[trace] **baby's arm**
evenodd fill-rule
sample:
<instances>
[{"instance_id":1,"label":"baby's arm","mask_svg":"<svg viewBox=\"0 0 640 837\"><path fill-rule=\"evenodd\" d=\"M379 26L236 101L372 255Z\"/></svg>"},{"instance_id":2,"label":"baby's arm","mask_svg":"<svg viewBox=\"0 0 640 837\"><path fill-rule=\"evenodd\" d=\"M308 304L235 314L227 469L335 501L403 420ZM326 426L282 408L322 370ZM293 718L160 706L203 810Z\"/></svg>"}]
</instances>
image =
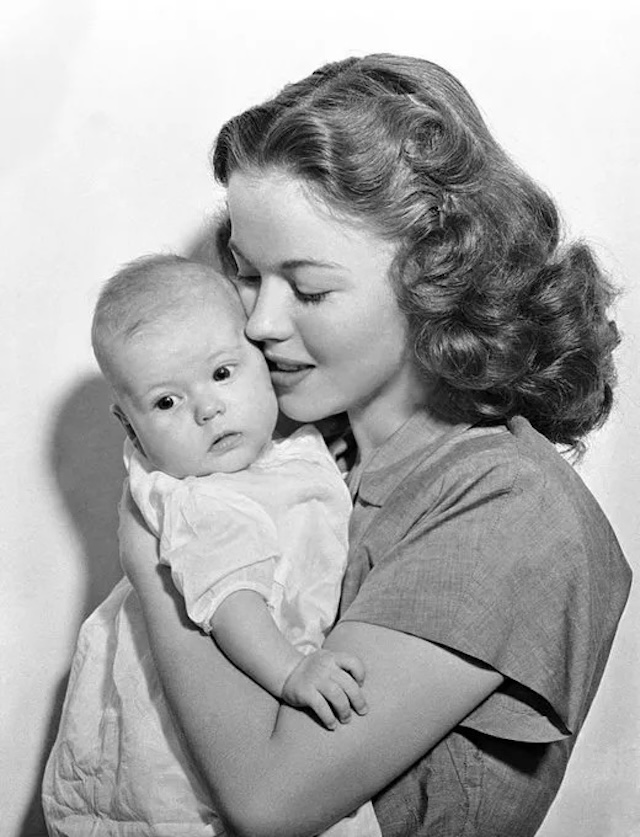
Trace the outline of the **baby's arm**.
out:
<instances>
[{"instance_id":1,"label":"baby's arm","mask_svg":"<svg viewBox=\"0 0 640 837\"><path fill-rule=\"evenodd\" d=\"M365 714L368 708L360 687L364 680L364 668L360 660L353 655L321 649L304 656L286 639L276 625L260 593L248 589L233 592L222 601L211 618L211 632L217 643L231 661L274 696L293 706L310 708L327 728L334 729L339 721L344 724L350 720L352 707L358 714Z\"/></svg>"},{"instance_id":2,"label":"baby's arm","mask_svg":"<svg viewBox=\"0 0 640 837\"><path fill-rule=\"evenodd\" d=\"M187 613L194 623L213 635L218 646L236 666L275 697L292 706L310 708L327 728L336 728L336 719L344 724L350 719L352 709L361 714L366 713L366 703L360 688L364 679L364 668L359 660L350 655L320 649L306 656L295 649L279 630L259 589L264 593L272 584L274 559L279 549L277 533L273 522L262 507L249 498L226 487L225 492L209 491L201 483L181 482L159 472L147 474L138 457L129 456L132 493L150 528L160 536L159 561L170 567L173 582L184 598ZM244 582L251 582L251 588L244 587Z\"/></svg>"}]
</instances>

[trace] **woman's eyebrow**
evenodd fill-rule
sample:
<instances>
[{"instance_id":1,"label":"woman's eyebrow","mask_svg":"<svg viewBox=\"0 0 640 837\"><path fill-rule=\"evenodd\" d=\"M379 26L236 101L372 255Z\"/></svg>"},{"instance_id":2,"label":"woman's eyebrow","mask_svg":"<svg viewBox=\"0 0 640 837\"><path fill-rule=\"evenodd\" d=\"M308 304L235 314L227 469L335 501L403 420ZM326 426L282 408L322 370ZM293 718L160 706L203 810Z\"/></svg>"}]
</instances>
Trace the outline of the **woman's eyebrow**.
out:
<instances>
[{"instance_id":1,"label":"woman's eyebrow","mask_svg":"<svg viewBox=\"0 0 640 837\"><path fill-rule=\"evenodd\" d=\"M284 270L292 270L304 267L314 267L334 269L342 269L343 266L336 262L323 260L312 258L287 259L278 266ZM234 241L231 238L228 243L229 249L242 260L248 264L252 264L251 260L246 257Z\"/></svg>"},{"instance_id":2,"label":"woman's eyebrow","mask_svg":"<svg viewBox=\"0 0 640 837\"><path fill-rule=\"evenodd\" d=\"M305 258L303 259L295 259L287 260L282 263L281 267L286 270L290 270L303 267L316 267L336 269L342 267L339 263L309 258Z\"/></svg>"}]
</instances>

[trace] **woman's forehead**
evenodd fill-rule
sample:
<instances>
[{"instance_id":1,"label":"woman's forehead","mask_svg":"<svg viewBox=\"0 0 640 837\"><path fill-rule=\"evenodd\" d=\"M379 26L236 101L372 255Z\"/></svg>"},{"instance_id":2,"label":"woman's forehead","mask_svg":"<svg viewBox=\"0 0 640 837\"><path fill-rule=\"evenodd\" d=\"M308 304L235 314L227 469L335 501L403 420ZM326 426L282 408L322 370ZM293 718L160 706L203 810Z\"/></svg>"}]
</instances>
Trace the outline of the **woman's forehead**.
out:
<instances>
[{"instance_id":1,"label":"woman's forehead","mask_svg":"<svg viewBox=\"0 0 640 837\"><path fill-rule=\"evenodd\" d=\"M384 241L365 225L356 225L333 211L322 201L314 195L304 182L282 172L267 172L263 174L237 172L230 179L228 189L228 205L231 223L230 249L237 256L251 264L265 263L271 266L287 264L294 266L305 264L335 267L356 250L389 243Z\"/></svg>"}]
</instances>

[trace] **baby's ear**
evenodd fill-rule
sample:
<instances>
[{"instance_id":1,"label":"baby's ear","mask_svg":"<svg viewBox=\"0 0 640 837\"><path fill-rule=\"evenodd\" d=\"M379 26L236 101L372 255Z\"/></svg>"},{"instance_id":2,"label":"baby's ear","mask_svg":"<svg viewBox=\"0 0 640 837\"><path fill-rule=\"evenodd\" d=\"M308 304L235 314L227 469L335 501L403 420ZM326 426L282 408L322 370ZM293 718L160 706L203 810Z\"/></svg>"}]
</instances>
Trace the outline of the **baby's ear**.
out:
<instances>
[{"instance_id":1,"label":"baby's ear","mask_svg":"<svg viewBox=\"0 0 640 837\"><path fill-rule=\"evenodd\" d=\"M116 403L111 405L111 412L120 422L124 428L129 438L138 451L144 456L144 452L133 427L129 421L126 415L119 405Z\"/></svg>"}]
</instances>

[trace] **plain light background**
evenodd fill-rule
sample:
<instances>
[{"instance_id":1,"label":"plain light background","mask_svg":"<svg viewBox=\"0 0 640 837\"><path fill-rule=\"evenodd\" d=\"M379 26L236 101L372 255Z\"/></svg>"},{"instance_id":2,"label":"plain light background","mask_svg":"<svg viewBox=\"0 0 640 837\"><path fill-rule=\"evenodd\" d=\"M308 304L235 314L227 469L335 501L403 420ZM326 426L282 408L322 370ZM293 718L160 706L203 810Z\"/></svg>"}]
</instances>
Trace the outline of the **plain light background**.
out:
<instances>
[{"instance_id":1,"label":"plain light background","mask_svg":"<svg viewBox=\"0 0 640 837\"><path fill-rule=\"evenodd\" d=\"M0 333L5 347L1 353L0 548L0 831L9 837L44 834L37 801L42 768L54 729L78 626L118 579L115 506L121 485L120 431L108 414L108 393L96 373L88 339L91 311L100 285L123 261L160 250L194 251L205 237L207 220L220 198L209 171L208 150L223 120L328 60L383 50L435 59L459 77L477 100L495 134L519 162L555 195L572 234L588 237L624 292L616 309L626 339L619 352L620 386L616 411L606 428L595 435L580 471L610 517L630 561L638 574L640 384L638 376L640 233L640 113L640 16L635 1L435 2L260 2L201 0L0 0ZM636 589L627 608L605 677L558 799L540 832L543 837L629 837L640 833L640 600Z\"/></svg>"}]
</instances>

